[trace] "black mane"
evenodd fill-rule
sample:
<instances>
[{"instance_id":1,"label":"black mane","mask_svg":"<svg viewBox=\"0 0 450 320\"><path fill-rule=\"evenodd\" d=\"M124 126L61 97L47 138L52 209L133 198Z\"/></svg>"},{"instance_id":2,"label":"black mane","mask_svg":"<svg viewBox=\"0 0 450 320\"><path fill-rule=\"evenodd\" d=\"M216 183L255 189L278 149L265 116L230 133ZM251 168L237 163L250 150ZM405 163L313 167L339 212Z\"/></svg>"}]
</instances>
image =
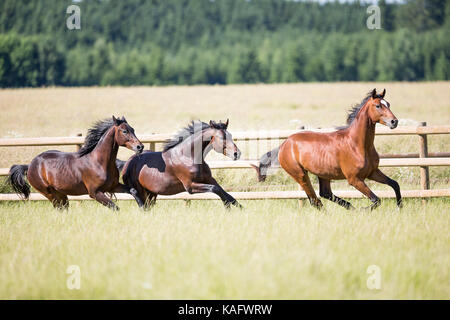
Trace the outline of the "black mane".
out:
<instances>
[{"instance_id":1,"label":"black mane","mask_svg":"<svg viewBox=\"0 0 450 320\"><path fill-rule=\"evenodd\" d=\"M194 129L194 125L199 124L201 124L201 129L202 131L211 127L211 125L204 122L197 120L199 121L192 121L189 125L182 129L164 144L163 152L164 152L176 146L182 142L187 138L195 133ZM220 130L227 129L227 125L224 123L218 123L212 122L212 127Z\"/></svg>"},{"instance_id":2,"label":"black mane","mask_svg":"<svg viewBox=\"0 0 450 320\"><path fill-rule=\"evenodd\" d=\"M348 127L355 119L357 115L362 108L372 96L372 92L369 92L363 100L358 104L352 107L351 108L348 112L347 119L347 125L345 126L339 127L336 129L343 129ZM376 95L376 98L382 98L382 96L380 95Z\"/></svg>"},{"instance_id":3,"label":"black mane","mask_svg":"<svg viewBox=\"0 0 450 320\"><path fill-rule=\"evenodd\" d=\"M96 146L101 138L106 132L110 127L114 125L114 121L110 118L108 119L100 120L95 123L88 131L84 144L77 153L81 157L85 155L90 153Z\"/></svg>"}]
</instances>

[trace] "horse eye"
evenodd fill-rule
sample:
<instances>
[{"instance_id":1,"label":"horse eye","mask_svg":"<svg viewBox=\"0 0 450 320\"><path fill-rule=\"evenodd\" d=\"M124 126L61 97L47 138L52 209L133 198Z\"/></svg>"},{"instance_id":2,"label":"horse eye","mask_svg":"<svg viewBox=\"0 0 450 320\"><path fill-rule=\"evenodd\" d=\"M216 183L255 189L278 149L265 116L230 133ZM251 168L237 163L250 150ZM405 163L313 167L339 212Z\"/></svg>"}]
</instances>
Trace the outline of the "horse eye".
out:
<instances>
[{"instance_id":1,"label":"horse eye","mask_svg":"<svg viewBox=\"0 0 450 320\"><path fill-rule=\"evenodd\" d=\"M122 130L123 134L127 134L128 133L127 130Z\"/></svg>"},{"instance_id":2,"label":"horse eye","mask_svg":"<svg viewBox=\"0 0 450 320\"><path fill-rule=\"evenodd\" d=\"M376 105L376 108L379 109L381 108L381 105Z\"/></svg>"}]
</instances>

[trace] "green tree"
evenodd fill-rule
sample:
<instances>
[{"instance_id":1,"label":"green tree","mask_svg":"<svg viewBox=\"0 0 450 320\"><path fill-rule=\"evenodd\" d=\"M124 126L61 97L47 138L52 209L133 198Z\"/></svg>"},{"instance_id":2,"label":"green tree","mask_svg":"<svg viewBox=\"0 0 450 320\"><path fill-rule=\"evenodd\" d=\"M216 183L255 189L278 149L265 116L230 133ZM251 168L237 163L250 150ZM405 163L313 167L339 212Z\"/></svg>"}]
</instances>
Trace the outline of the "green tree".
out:
<instances>
[{"instance_id":1,"label":"green tree","mask_svg":"<svg viewBox=\"0 0 450 320\"><path fill-rule=\"evenodd\" d=\"M243 50L234 60L227 77L227 83L256 83L261 81L261 76L262 74L260 62L258 61L256 53L252 50Z\"/></svg>"}]
</instances>

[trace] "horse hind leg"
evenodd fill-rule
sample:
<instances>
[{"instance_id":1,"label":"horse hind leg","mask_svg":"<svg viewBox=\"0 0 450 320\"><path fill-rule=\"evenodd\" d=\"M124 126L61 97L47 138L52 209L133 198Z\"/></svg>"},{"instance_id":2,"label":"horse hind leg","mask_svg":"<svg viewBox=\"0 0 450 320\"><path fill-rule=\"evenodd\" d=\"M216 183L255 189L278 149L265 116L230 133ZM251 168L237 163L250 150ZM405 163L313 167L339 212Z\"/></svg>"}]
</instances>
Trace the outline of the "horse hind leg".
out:
<instances>
[{"instance_id":1,"label":"horse hind leg","mask_svg":"<svg viewBox=\"0 0 450 320\"><path fill-rule=\"evenodd\" d=\"M146 192L147 194L145 198L145 200L143 208L145 210L149 210L154 206L156 202L157 194L149 192Z\"/></svg>"},{"instance_id":2,"label":"horse hind leg","mask_svg":"<svg viewBox=\"0 0 450 320\"><path fill-rule=\"evenodd\" d=\"M48 192L43 195L46 196L56 209L63 210L67 210L69 207L69 203L67 195L61 193L51 187L48 188Z\"/></svg>"},{"instance_id":3,"label":"horse hind leg","mask_svg":"<svg viewBox=\"0 0 450 320\"><path fill-rule=\"evenodd\" d=\"M144 210L148 210L152 207L153 207L156 201L157 194L150 192L140 185L130 189L130 192L133 196L138 204L139 207Z\"/></svg>"},{"instance_id":4,"label":"horse hind leg","mask_svg":"<svg viewBox=\"0 0 450 320\"><path fill-rule=\"evenodd\" d=\"M55 198L56 201L53 202L54 207L61 210L68 210L69 206L69 203L68 198L66 195L59 193L58 194Z\"/></svg>"},{"instance_id":5,"label":"horse hind leg","mask_svg":"<svg viewBox=\"0 0 450 320\"><path fill-rule=\"evenodd\" d=\"M133 196L138 204L139 208L140 208L146 211L148 210L155 205L157 194L149 191L140 185L135 187L137 188L132 188Z\"/></svg>"},{"instance_id":6,"label":"horse hind leg","mask_svg":"<svg viewBox=\"0 0 450 320\"><path fill-rule=\"evenodd\" d=\"M332 193L330 181L319 177L319 181L320 193L319 191L320 196L326 199L336 203L341 206L347 209L347 210L354 209L355 209L350 202L336 196Z\"/></svg>"},{"instance_id":7,"label":"horse hind leg","mask_svg":"<svg viewBox=\"0 0 450 320\"><path fill-rule=\"evenodd\" d=\"M320 210L323 206L322 202L320 200L317 196L312 185L307 171L302 168L303 167L298 166L298 167L292 170L286 170L299 184L305 192L307 195L311 205L316 208Z\"/></svg>"},{"instance_id":8,"label":"horse hind leg","mask_svg":"<svg viewBox=\"0 0 450 320\"><path fill-rule=\"evenodd\" d=\"M68 209L69 205L68 199L66 195L59 192L51 186L45 181L43 180L41 176L37 176L32 174L34 172L30 172L28 176L29 181L32 186L49 200L56 209Z\"/></svg>"}]
</instances>

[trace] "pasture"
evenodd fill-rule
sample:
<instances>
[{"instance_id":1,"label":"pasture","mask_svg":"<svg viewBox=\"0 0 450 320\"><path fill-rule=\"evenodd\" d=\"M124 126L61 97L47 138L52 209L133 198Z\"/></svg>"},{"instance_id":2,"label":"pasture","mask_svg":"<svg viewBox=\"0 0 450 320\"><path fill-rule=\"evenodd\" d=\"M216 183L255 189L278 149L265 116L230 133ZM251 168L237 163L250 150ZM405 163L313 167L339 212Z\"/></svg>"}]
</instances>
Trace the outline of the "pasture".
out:
<instances>
[{"instance_id":1,"label":"pasture","mask_svg":"<svg viewBox=\"0 0 450 320\"><path fill-rule=\"evenodd\" d=\"M382 200L381 206L373 212L359 211L349 212L328 201L324 201L326 212L317 212L306 203L300 208L297 200L240 201L246 209L226 211L219 201L161 201L147 214L139 210L133 201L118 201L121 212L115 213L92 201L78 202L72 201L68 212L56 212L48 202L0 202L0 298L67 299L137 298L162 299L270 298L415 299L450 298L450 275L449 198L427 199L404 199L404 209L397 211L394 200ZM230 119L229 131L294 129L301 125L327 127L344 124L348 107L361 101L366 92L375 87L387 89L386 99L402 125L425 121L430 125L450 124L450 82L430 83L368 83L253 85L176 87L11 89L0 91L0 138L84 135L93 121L113 115L125 115L138 134L170 133L184 126L191 120ZM296 190L298 186L285 173L278 171L264 183L258 184L253 170L236 169L232 170L214 170L213 174L227 191ZM418 152L417 136L376 137L375 143L380 153ZM20 148L1 148L0 167L26 163L46 147ZM382 168L386 174L398 181L402 189L419 189L419 168ZM431 188L448 188L450 184L450 169L446 167L430 167ZM69 290L66 285L69 265L79 265L81 273L81 290ZM371 291L365 283L370 275L365 272L370 265L378 265L381 271L381 289ZM450 139L448 135L429 136L429 152L449 151ZM267 146L259 145L247 154L258 156L267 151ZM334 190L352 189L345 182L332 183ZM372 190L389 190L386 186L368 182ZM356 207L366 207L369 200L351 200ZM118 157L125 160L131 153L121 149ZM0 192L9 192L8 187L1 185ZM245 156L247 146L240 146ZM316 178L311 180L317 190Z\"/></svg>"}]
</instances>

